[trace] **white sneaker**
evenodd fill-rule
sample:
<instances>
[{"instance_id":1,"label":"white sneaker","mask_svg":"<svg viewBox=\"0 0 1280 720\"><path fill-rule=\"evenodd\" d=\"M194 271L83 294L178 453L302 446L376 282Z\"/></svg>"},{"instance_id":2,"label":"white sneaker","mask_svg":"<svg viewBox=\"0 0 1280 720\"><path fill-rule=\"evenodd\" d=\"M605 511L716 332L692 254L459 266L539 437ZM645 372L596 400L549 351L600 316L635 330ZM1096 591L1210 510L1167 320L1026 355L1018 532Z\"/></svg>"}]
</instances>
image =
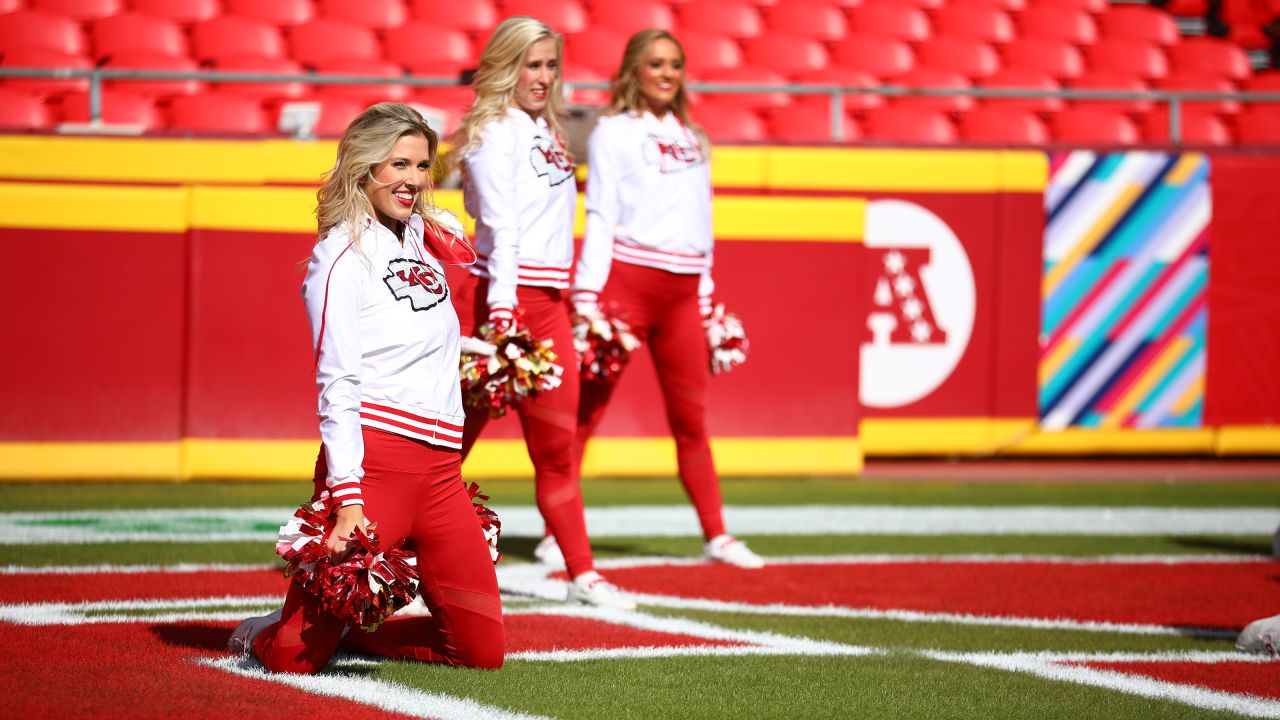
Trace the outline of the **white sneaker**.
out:
<instances>
[{"instance_id":1,"label":"white sneaker","mask_svg":"<svg viewBox=\"0 0 1280 720\"><path fill-rule=\"evenodd\" d=\"M542 564L561 568L565 567L565 562L563 554L555 540L554 536L548 535L541 540L534 550L534 557Z\"/></svg>"},{"instance_id":2,"label":"white sneaker","mask_svg":"<svg viewBox=\"0 0 1280 720\"><path fill-rule=\"evenodd\" d=\"M1237 650L1248 653L1263 654L1273 657L1280 657L1280 614L1255 621L1246 626L1237 639L1236 646Z\"/></svg>"},{"instance_id":3,"label":"white sneaker","mask_svg":"<svg viewBox=\"0 0 1280 720\"><path fill-rule=\"evenodd\" d=\"M763 559L748 548L744 542L728 534L721 534L707 542L704 547L704 558L714 561L745 569L757 569L766 565Z\"/></svg>"},{"instance_id":4,"label":"white sneaker","mask_svg":"<svg viewBox=\"0 0 1280 720\"><path fill-rule=\"evenodd\" d=\"M245 656L253 655L252 645L254 640L263 629L279 621L282 615L282 608L262 616L251 617L244 620L235 628L228 642L227 649L234 653Z\"/></svg>"},{"instance_id":5,"label":"white sneaker","mask_svg":"<svg viewBox=\"0 0 1280 720\"><path fill-rule=\"evenodd\" d=\"M636 610L636 603L621 592L596 571L592 570L582 574L575 578L570 585L567 596L566 602L583 604L606 609L627 610Z\"/></svg>"}]
</instances>

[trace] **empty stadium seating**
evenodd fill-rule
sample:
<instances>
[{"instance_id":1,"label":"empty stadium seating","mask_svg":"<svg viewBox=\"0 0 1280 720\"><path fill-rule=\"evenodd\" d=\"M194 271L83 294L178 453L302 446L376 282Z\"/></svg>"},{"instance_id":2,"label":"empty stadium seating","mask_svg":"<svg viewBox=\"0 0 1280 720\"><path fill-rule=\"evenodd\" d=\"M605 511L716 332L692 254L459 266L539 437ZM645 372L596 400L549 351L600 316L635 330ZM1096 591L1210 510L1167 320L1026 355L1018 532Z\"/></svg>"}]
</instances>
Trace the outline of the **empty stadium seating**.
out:
<instances>
[{"instance_id":1,"label":"empty stadium seating","mask_svg":"<svg viewBox=\"0 0 1280 720\"><path fill-rule=\"evenodd\" d=\"M1045 124L1034 113L1026 111L1011 111L1005 108L996 108L986 107L965 114L960 118L959 125L960 135L966 142L995 145L1042 145L1048 142L1049 134Z\"/></svg>"}]
</instances>

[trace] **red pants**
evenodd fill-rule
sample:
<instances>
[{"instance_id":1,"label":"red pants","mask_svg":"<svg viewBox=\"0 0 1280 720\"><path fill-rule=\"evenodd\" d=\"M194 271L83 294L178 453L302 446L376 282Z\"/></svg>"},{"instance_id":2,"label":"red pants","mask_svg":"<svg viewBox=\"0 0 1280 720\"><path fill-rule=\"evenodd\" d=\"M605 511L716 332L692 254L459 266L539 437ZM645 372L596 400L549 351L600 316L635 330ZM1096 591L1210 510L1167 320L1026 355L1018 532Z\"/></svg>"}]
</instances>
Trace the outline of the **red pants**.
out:
<instances>
[{"instance_id":1,"label":"red pants","mask_svg":"<svg viewBox=\"0 0 1280 720\"><path fill-rule=\"evenodd\" d=\"M529 455L534 467L536 501L541 514L562 552L570 575L574 577L593 569L594 565L586 529L575 445L579 399L579 373L568 310L560 291L552 288L517 286L517 298L524 315L519 322L538 340L551 339L564 373L559 387L520 404L517 409ZM487 280L471 275L453 297L463 334L477 335L474 329L488 320ZM489 420L488 412L467 407L462 453L465 459Z\"/></svg>"},{"instance_id":2,"label":"red pants","mask_svg":"<svg viewBox=\"0 0 1280 720\"><path fill-rule=\"evenodd\" d=\"M676 443L680 479L696 510L704 535L708 539L724 533L720 487L711 452L705 419L710 372L708 352L698 304L699 275L686 275L615 261L600 299L601 305L611 305L649 350L658 375L669 425ZM602 417L618 377L605 381L583 382L578 425L579 457Z\"/></svg>"},{"instance_id":3,"label":"red pants","mask_svg":"<svg viewBox=\"0 0 1280 720\"><path fill-rule=\"evenodd\" d=\"M378 430L364 428L365 458L362 486L366 519L377 524L376 531L384 548L407 538L406 547L417 554L420 579L419 592L432 615L389 619L371 634L353 626L345 640L347 650L393 658L492 669L503 665L504 635L500 595L488 547L460 475L459 453ZM339 645L346 622L328 613L314 596L291 583L280 622L263 630L254 641L253 652L269 671L315 673L324 668ZM324 489L327 468L323 447L316 465L314 501Z\"/></svg>"}]
</instances>

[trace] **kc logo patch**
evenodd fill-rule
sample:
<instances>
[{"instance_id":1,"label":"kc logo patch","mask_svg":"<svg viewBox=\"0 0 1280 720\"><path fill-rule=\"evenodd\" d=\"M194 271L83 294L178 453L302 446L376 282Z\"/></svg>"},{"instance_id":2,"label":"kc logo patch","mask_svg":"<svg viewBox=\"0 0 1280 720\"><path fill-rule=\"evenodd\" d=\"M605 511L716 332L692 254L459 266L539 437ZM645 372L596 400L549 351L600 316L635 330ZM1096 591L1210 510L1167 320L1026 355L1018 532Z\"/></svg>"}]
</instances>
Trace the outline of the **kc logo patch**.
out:
<instances>
[{"instance_id":1,"label":"kc logo patch","mask_svg":"<svg viewBox=\"0 0 1280 720\"><path fill-rule=\"evenodd\" d=\"M400 258L391 261L388 265L389 274L383 278L396 300L408 300L413 311L427 311L448 297L448 286L433 268L417 260Z\"/></svg>"},{"instance_id":2,"label":"kc logo patch","mask_svg":"<svg viewBox=\"0 0 1280 720\"><path fill-rule=\"evenodd\" d=\"M554 140L535 135L534 146L529 153L532 166L539 177L547 177L550 186L556 186L573 177L574 164L569 160L562 146Z\"/></svg>"},{"instance_id":3,"label":"kc logo patch","mask_svg":"<svg viewBox=\"0 0 1280 720\"><path fill-rule=\"evenodd\" d=\"M701 148L686 138L672 138L650 134L643 150L645 161L651 165L657 165L661 173L672 173L684 171L703 163L706 157Z\"/></svg>"}]
</instances>

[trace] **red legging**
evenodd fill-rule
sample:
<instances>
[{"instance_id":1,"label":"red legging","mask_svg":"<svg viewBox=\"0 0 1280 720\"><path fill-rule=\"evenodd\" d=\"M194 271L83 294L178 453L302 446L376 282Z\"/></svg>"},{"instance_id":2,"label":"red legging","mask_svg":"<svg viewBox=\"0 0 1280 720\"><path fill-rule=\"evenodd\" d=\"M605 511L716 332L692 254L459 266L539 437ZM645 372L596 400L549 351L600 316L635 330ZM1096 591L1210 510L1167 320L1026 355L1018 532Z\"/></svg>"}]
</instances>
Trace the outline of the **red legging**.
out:
<instances>
[{"instance_id":1,"label":"red legging","mask_svg":"<svg viewBox=\"0 0 1280 720\"><path fill-rule=\"evenodd\" d=\"M724 533L720 487L711 452L705 419L710 374L708 353L698 305L699 275L686 275L615 261L600 299L602 304L609 304L649 349L658 375L669 425L676 443L680 479L696 510L705 538L709 539ZM583 381L578 426L578 458L602 417L618 377L606 381Z\"/></svg>"},{"instance_id":2,"label":"red legging","mask_svg":"<svg viewBox=\"0 0 1280 720\"><path fill-rule=\"evenodd\" d=\"M524 315L519 321L538 340L551 339L560 364L564 370L560 387L523 402L516 408L535 473L535 494L539 511L562 552L570 575L576 577L594 568L585 522L575 446L579 392L578 364L567 307L559 289L518 285L517 298ZM475 328L488 319L488 280L471 274L455 295L454 301L463 334L476 335ZM487 411L467 407L462 456L467 456L489 419Z\"/></svg>"},{"instance_id":3,"label":"red legging","mask_svg":"<svg viewBox=\"0 0 1280 720\"><path fill-rule=\"evenodd\" d=\"M417 554L421 594L432 615L388 619L372 634L353 627L344 641L348 650L393 658L492 669L503 665L504 633L499 590L488 547L460 475L460 455L456 452L374 429L364 428L365 455L362 488L367 520L376 523L380 542L385 548L407 538L406 546ZM314 596L291 583L280 622L263 630L252 643L255 656L271 671L315 674L325 667L341 641L346 622L327 612ZM323 447L316 464L314 501L324 489L327 467Z\"/></svg>"}]
</instances>

